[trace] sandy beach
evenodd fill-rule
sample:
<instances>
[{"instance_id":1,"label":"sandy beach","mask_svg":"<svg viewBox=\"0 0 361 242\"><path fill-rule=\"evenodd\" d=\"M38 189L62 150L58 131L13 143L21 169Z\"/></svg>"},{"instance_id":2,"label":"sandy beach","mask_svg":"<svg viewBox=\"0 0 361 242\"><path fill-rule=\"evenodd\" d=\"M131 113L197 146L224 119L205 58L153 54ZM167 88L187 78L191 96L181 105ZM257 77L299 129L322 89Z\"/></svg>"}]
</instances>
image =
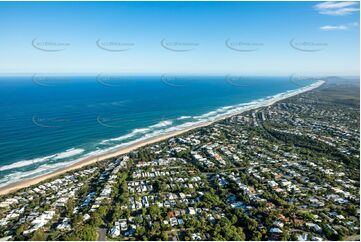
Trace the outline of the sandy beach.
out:
<instances>
[{"instance_id":1,"label":"sandy beach","mask_svg":"<svg viewBox=\"0 0 361 242\"><path fill-rule=\"evenodd\" d=\"M4 195L26 187L34 185L38 183L62 174L66 172L84 167L84 166L92 164L96 162L116 157L130 152L144 146L162 141L167 139L184 133L194 129L202 127L207 126L213 123L250 110L259 108L269 106L277 102L296 95L312 90L320 86L325 82L320 80L320 81L308 86L288 93L277 95L274 97L248 106L241 109L240 111L231 113L218 118L211 121L204 122L196 125L172 132L165 133L156 137L153 137L136 142L107 153L86 158L78 162L53 172L33 178L14 183L1 187L0 188L0 195Z\"/></svg>"}]
</instances>

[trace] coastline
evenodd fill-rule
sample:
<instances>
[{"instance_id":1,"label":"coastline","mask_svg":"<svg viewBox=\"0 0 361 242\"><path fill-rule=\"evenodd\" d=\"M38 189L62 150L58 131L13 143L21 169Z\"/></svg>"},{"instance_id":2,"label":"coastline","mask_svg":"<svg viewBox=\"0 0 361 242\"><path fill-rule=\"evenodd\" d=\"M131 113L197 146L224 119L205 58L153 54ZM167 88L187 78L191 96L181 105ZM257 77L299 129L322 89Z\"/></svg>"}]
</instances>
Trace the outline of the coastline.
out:
<instances>
[{"instance_id":1,"label":"coastline","mask_svg":"<svg viewBox=\"0 0 361 242\"><path fill-rule=\"evenodd\" d=\"M257 103L244 108L242 110L225 115L217 118L211 121L206 121L200 124L197 124L190 127L184 128L180 130L168 132L158 136L148 138L143 140L137 141L133 143L110 152L89 157L83 159L71 165L65 167L53 172L36 177L17 182L12 183L2 187L0 187L0 195L5 195L16 191L20 189L35 185L41 182L46 180L60 175L69 171L75 170L94 163L104 160L113 158L117 156L120 156L135 150L144 146L162 141L172 137L180 135L194 129L207 126L212 124L218 121L226 119L233 116L238 115L244 112L262 107L266 107L272 105L277 102L300 94L305 92L310 91L319 87L326 82L321 80L308 86L297 89L292 91L288 93L280 93L269 99L264 100Z\"/></svg>"}]
</instances>

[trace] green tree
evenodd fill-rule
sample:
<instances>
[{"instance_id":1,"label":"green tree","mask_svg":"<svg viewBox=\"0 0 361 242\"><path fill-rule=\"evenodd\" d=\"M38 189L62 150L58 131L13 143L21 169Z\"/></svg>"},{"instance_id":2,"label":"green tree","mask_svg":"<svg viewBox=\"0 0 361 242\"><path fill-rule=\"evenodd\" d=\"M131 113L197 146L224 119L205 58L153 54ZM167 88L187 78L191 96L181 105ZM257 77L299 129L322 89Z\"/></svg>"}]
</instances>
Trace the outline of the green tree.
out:
<instances>
[{"instance_id":1,"label":"green tree","mask_svg":"<svg viewBox=\"0 0 361 242\"><path fill-rule=\"evenodd\" d=\"M17 228L15 232L15 236L16 240L24 240L24 238L22 234L23 233L25 229L25 225L23 224L21 225Z\"/></svg>"},{"instance_id":2,"label":"green tree","mask_svg":"<svg viewBox=\"0 0 361 242\"><path fill-rule=\"evenodd\" d=\"M158 219L156 218L160 217L160 212L161 214L159 207L155 205L151 205L149 209L150 214L153 219Z\"/></svg>"},{"instance_id":3,"label":"green tree","mask_svg":"<svg viewBox=\"0 0 361 242\"><path fill-rule=\"evenodd\" d=\"M94 213L90 222L91 225L95 227L99 227L103 222L103 221L99 215L98 213Z\"/></svg>"},{"instance_id":4,"label":"green tree","mask_svg":"<svg viewBox=\"0 0 361 242\"><path fill-rule=\"evenodd\" d=\"M40 229L36 231L33 235L30 240L35 241L42 241L46 240L46 236L43 230L41 229Z\"/></svg>"},{"instance_id":5,"label":"green tree","mask_svg":"<svg viewBox=\"0 0 361 242\"><path fill-rule=\"evenodd\" d=\"M166 241L168 241L168 234L164 231L162 231L161 236L161 240Z\"/></svg>"},{"instance_id":6,"label":"green tree","mask_svg":"<svg viewBox=\"0 0 361 242\"><path fill-rule=\"evenodd\" d=\"M73 211L75 207L75 202L73 198L69 198L66 205L67 213L67 217L71 217L73 213Z\"/></svg>"},{"instance_id":7,"label":"green tree","mask_svg":"<svg viewBox=\"0 0 361 242\"><path fill-rule=\"evenodd\" d=\"M50 235L50 239L53 241L60 240L58 239L60 235L61 234L59 230L55 230L51 232Z\"/></svg>"},{"instance_id":8,"label":"green tree","mask_svg":"<svg viewBox=\"0 0 361 242\"><path fill-rule=\"evenodd\" d=\"M140 238L143 234L144 235L145 232L145 228L143 226L139 226L136 231L136 236Z\"/></svg>"},{"instance_id":9,"label":"green tree","mask_svg":"<svg viewBox=\"0 0 361 242\"><path fill-rule=\"evenodd\" d=\"M261 241L262 239L262 234L258 231L253 231L252 235L251 240L256 241Z\"/></svg>"},{"instance_id":10,"label":"green tree","mask_svg":"<svg viewBox=\"0 0 361 242\"><path fill-rule=\"evenodd\" d=\"M82 240L89 241L93 241L97 239L97 233L95 228L89 225L85 225L83 229L81 231L81 236Z\"/></svg>"}]
</instances>

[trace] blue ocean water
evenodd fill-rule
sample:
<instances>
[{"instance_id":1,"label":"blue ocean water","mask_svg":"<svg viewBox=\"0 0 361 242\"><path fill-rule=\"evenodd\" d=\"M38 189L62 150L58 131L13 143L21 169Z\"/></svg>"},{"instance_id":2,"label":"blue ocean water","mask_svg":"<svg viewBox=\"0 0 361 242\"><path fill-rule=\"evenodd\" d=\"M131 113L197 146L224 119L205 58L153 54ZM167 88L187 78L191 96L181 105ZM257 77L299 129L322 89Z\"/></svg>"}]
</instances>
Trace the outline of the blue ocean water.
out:
<instances>
[{"instance_id":1,"label":"blue ocean water","mask_svg":"<svg viewBox=\"0 0 361 242\"><path fill-rule=\"evenodd\" d=\"M313 81L292 82L289 77L245 77L219 76L215 77L167 76L119 76L102 74L95 76L44 76L39 75L18 77L0 76L0 186L53 171L70 164L78 159L91 155L100 153L143 138L158 135L165 132L214 118L229 112L238 105L262 99L311 84Z\"/></svg>"}]
</instances>

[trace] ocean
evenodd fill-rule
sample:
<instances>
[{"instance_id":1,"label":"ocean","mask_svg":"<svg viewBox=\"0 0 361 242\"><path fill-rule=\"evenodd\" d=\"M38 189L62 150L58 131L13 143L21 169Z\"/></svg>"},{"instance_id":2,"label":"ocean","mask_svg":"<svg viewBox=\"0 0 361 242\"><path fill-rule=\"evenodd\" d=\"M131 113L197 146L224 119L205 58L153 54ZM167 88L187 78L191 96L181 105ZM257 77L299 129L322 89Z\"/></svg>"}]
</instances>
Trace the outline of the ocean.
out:
<instances>
[{"instance_id":1,"label":"ocean","mask_svg":"<svg viewBox=\"0 0 361 242\"><path fill-rule=\"evenodd\" d=\"M100 74L92 76L57 76L33 75L17 77L11 76L0 76L0 186L48 173L71 164L82 158L102 153L133 142L214 119L237 110L241 107L264 100L278 94L293 91L316 81L312 80L293 81L288 77L251 77L229 76L123 76Z\"/></svg>"}]
</instances>

